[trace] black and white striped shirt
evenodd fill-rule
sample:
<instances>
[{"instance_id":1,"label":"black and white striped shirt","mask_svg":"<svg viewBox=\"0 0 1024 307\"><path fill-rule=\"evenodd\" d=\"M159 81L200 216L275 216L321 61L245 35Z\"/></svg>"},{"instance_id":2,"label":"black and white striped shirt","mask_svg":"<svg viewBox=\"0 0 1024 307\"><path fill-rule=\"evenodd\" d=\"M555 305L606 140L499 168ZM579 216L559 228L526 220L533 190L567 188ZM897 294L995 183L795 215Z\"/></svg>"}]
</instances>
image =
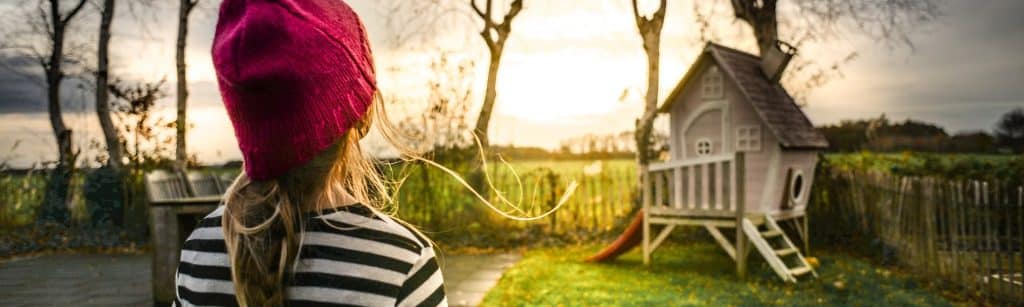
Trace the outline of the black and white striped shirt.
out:
<instances>
[{"instance_id":1,"label":"black and white striped shirt","mask_svg":"<svg viewBox=\"0 0 1024 307\"><path fill-rule=\"evenodd\" d=\"M310 218L303 235L297 266L286 287L287 306L447 306L443 283L443 279L430 243L406 226L363 205L353 205L335 211L330 210ZM237 306L221 224L222 206L202 220L183 245L176 280L177 292L175 306Z\"/></svg>"}]
</instances>

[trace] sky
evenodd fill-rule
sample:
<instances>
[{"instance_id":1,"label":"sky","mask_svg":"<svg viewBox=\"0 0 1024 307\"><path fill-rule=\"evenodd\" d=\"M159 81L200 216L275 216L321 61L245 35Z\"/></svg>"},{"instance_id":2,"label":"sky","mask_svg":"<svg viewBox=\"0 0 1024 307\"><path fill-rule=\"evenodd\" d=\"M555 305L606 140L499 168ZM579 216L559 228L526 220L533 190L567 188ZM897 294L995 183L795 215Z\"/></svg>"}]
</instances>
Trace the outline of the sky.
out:
<instances>
[{"instance_id":1,"label":"sky","mask_svg":"<svg viewBox=\"0 0 1024 307\"><path fill-rule=\"evenodd\" d=\"M1024 105L1024 87L1020 86L1024 72L1024 22L1017 13L1024 10L1023 1L940 1L943 14L937 21L912 29L908 34L914 48L898 43L884 43L853 33L801 48L799 56L825 65L856 51L857 58L841 66L842 75L813 90L803 100L804 110L816 125L835 123L841 120L876 117L883 113L893 121L909 118L937 123L949 132L991 130L1001 114ZM513 33L506 46L498 81L498 97L491 127L493 143L556 148L563 139L589 134L606 134L630 130L641 111L646 82L646 60L627 1L529 1L513 25ZM351 0L351 4L366 24L373 46L381 91L411 101L406 107L393 110L393 119L416 113L426 94L427 78L424 72L431 59L444 52L476 64L467 77L472 78L473 101L481 101L487 66L486 51L477 28L465 12L446 17L452 20L413 43L397 44L393 38L402 29L396 18L374 0ZM177 9L173 1L158 1L152 9L121 4L115 21L112 48L112 75L123 80L151 82L166 78L169 97L158 102L158 115L170 118L174 115L174 45ZM43 89L31 80L40 77L33 61L9 52L0 54L5 69L0 69L0 160L22 167L55 158L55 146L46 116ZM219 163L240 158L230 123L220 102L209 52L216 20L216 3L205 1L192 19L188 47L190 102L189 116L194 131L187 139L202 163ZM664 97L681 78L702 47L689 0L670 1L662 39L660 97ZM102 138L91 107L91 95L73 81L64 86L66 121L75 132L76 142L89 155L89 143ZM722 34L719 43L751 51L754 43L745 25L728 16L728 2L719 0L708 11L717 14L712 30ZM69 44L91 51L97 14L87 10L78 21ZM35 1L0 0L0 19L19 26L19 9ZM32 40L27 36L9 31L4 40ZM651 1L642 2L641 10L651 10Z\"/></svg>"}]
</instances>

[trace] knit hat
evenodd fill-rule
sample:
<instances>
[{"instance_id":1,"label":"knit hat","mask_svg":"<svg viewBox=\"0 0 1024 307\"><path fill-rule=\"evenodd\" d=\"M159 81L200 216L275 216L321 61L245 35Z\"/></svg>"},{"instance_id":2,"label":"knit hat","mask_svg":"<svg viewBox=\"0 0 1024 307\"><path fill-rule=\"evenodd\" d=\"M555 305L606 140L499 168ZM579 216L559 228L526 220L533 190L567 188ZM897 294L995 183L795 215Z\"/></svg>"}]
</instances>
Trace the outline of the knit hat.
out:
<instances>
[{"instance_id":1,"label":"knit hat","mask_svg":"<svg viewBox=\"0 0 1024 307\"><path fill-rule=\"evenodd\" d=\"M212 55L222 99L232 122L243 158L245 171L250 178L257 180L274 178L309 161L336 141L365 115L376 91L375 75L369 43L363 26L355 12L341 0L224 0L221 6L212 51Z\"/></svg>"}]
</instances>

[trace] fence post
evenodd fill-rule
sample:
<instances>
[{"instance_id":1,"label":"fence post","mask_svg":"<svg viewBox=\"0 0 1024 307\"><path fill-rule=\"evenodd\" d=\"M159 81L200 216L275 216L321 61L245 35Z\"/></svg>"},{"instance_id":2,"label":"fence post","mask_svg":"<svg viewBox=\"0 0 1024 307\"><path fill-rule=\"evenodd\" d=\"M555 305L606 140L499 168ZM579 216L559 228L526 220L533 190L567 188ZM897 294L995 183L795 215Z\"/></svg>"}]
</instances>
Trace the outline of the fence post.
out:
<instances>
[{"instance_id":1,"label":"fence post","mask_svg":"<svg viewBox=\"0 0 1024 307\"><path fill-rule=\"evenodd\" d=\"M926 179L921 182L921 190L923 191L922 206L925 212L924 217L925 234L926 254L925 256L928 261L928 269L935 272L939 271L939 265L937 265L937 255L935 247L935 240L937 236L935 235L936 227L935 223L937 222L935 215L934 204L935 199L931 189L931 179Z\"/></svg>"}]
</instances>

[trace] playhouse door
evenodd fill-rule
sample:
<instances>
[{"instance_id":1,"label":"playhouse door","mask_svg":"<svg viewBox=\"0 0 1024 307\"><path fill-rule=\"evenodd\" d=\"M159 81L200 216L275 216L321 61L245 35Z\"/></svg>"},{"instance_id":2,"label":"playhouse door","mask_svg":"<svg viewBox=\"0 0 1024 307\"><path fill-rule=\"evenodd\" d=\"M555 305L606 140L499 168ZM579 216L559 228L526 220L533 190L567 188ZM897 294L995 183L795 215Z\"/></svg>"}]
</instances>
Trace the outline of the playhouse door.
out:
<instances>
[{"instance_id":1,"label":"playhouse door","mask_svg":"<svg viewBox=\"0 0 1024 307\"><path fill-rule=\"evenodd\" d=\"M687 159L708 156L720 155L724 153L725 147L723 131L725 131L723 124L723 112L716 108L701 113L691 117L681 126L683 130L681 134L682 156L678 158Z\"/></svg>"}]
</instances>

